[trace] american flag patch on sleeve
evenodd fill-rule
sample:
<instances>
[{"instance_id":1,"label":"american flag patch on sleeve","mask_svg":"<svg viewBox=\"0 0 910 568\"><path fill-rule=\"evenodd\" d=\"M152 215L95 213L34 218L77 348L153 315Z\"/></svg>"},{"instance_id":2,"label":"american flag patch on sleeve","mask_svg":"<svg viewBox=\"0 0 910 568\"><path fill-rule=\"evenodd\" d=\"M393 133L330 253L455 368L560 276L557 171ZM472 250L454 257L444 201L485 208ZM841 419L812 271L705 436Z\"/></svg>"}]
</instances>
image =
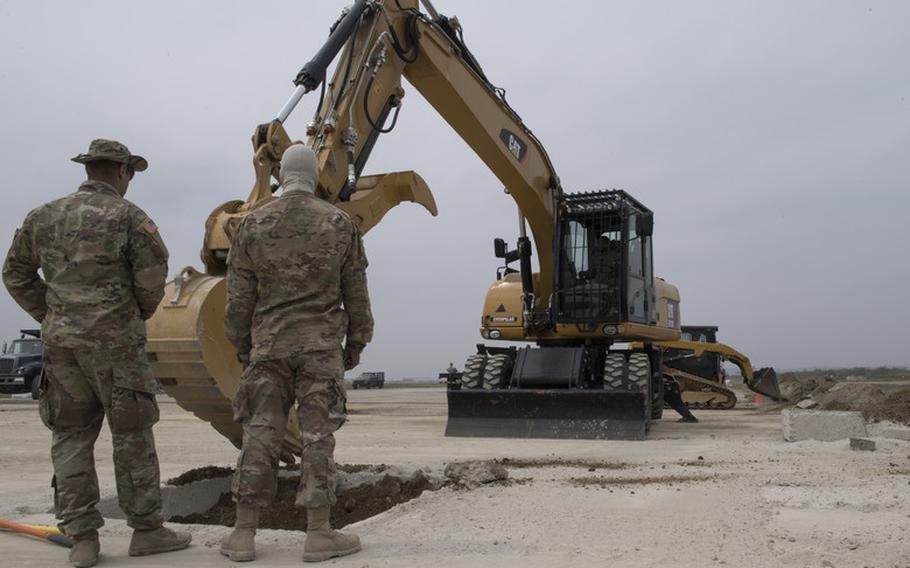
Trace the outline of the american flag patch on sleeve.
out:
<instances>
[{"instance_id":1,"label":"american flag patch on sleeve","mask_svg":"<svg viewBox=\"0 0 910 568\"><path fill-rule=\"evenodd\" d=\"M143 227L147 232L151 234L155 234L158 230L158 228L156 224L151 220L148 221L148 222L143 225Z\"/></svg>"}]
</instances>

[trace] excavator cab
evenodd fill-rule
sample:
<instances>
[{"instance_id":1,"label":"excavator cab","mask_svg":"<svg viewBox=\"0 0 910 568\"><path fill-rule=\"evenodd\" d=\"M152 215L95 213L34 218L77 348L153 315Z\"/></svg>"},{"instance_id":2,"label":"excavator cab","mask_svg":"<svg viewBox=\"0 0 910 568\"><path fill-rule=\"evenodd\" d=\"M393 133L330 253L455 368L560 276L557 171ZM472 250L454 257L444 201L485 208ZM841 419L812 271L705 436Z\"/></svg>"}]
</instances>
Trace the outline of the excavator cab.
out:
<instances>
[{"instance_id":1,"label":"excavator cab","mask_svg":"<svg viewBox=\"0 0 910 568\"><path fill-rule=\"evenodd\" d=\"M614 326L629 322L651 325L656 324L655 287L653 271L651 234L653 227L653 216L650 210L622 190L563 195L559 212L555 307L555 321L561 324L572 324L582 327Z\"/></svg>"}]
</instances>

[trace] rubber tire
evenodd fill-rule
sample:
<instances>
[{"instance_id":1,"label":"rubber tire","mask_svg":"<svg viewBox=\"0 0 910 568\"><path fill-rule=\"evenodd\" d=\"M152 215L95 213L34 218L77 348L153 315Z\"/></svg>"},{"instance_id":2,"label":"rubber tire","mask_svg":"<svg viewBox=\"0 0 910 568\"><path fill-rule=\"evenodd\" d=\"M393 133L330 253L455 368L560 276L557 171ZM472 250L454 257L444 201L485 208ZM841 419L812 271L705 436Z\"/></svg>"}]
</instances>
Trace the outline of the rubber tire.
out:
<instances>
[{"instance_id":1,"label":"rubber tire","mask_svg":"<svg viewBox=\"0 0 910 568\"><path fill-rule=\"evenodd\" d=\"M645 415L651 417L651 370L650 359L647 353L639 352L634 352L629 355L628 371L627 376L629 390L644 393Z\"/></svg>"},{"instance_id":2,"label":"rubber tire","mask_svg":"<svg viewBox=\"0 0 910 568\"><path fill-rule=\"evenodd\" d=\"M511 376L512 364L511 358L507 355L490 355L487 360L483 375L483 389L488 390L502 388L504 384L507 384Z\"/></svg>"},{"instance_id":3,"label":"rubber tire","mask_svg":"<svg viewBox=\"0 0 910 568\"><path fill-rule=\"evenodd\" d=\"M625 388L627 380L627 361L624 353L618 352L608 353L605 359L604 366L604 388L612 390L617 390Z\"/></svg>"},{"instance_id":4,"label":"rubber tire","mask_svg":"<svg viewBox=\"0 0 910 568\"><path fill-rule=\"evenodd\" d=\"M462 384L464 388L473 389L478 389L483 388L484 373L486 365L487 359L486 355L476 354L468 357L465 362L462 380Z\"/></svg>"}]
</instances>

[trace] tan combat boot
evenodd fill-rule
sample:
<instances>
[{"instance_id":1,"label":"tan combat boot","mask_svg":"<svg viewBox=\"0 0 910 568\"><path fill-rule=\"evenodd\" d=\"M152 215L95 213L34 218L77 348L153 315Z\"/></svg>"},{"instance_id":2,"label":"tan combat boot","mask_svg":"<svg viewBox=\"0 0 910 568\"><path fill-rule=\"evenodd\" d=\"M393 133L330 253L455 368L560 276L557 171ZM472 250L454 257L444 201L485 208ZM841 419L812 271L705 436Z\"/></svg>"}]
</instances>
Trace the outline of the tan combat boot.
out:
<instances>
[{"instance_id":1,"label":"tan combat boot","mask_svg":"<svg viewBox=\"0 0 910 568\"><path fill-rule=\"evenodd\" d=\"M330 507L307 508L307 526L303 557L303 562L317 562L327 560L331 558L349 555L361 550L360 539L355 535L347 535L331 529L329 521L330 515Z\"/></svg>"},{"instance_id":2,"label":"tan combat boot","mask_svg":"<svg viewBox=\"0 0 910 568\"><path fill-rule=\"evenodd\" d=\"M227 556L231 561L240 562L251 561L255 559L255 552L254 539L259 520L260 507L245 506L238 503L236 509L236 519L233 531L223 539L220 549L221 554Z\"/></svg>"},{"instance_id":3,"label":"tan combat boot","mask_svg":"<svg viewBox=\"0 0 910 568\"><path fill-rule=\"evenodd\" d=\"M90 568L97 564L100 548L98 531L94 530L84 534L72 537L74 545L69 554L69 561L71 565L77 568Z\"/></svg>"},{"instance_id":4,"label":"tan combat boot","mask_svg":"<svg viewBox=\"0 0 910 568\"><path fill-rule=\"evenodd\" d=\"M128 554L131 556L142 556L174 551L186 548L190 543L193 537L188 533L175 531L162 526L158 528L150 530L134 530L129 547Z\"/></svg>"}]
</instances>

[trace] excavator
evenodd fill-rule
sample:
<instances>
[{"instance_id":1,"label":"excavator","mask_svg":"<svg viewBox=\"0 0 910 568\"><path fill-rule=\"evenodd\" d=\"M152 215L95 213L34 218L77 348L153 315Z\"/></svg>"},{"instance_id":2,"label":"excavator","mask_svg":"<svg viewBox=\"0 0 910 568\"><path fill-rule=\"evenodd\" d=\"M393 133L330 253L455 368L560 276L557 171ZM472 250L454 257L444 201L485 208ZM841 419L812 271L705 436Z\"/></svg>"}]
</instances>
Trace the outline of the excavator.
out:
<instances>
[{"instance_id":1,"label":"excavator","mask_svg":"<svg viewBox=\"0 0 910 568\"><path fill-rule=\"evenodd\" d=\"M480 345L469 361L459 388L448 389L447 436L554 437L610 439L643 439L651 422L663 412L660 350L654 342L679 340L679 294L674 286L654 276L652 254L653 212L623 190L566 193L544 148L486 74L466 45L459 20L439 14L429 0L356 0L331 27L326 43L295 77L293 94L272 120L257 127L253 135L255 184L246 200L231 200L215 208L206 220L202 256L204 272L187 266L169 283L156 315L148 322L148 356L162 389L240 448L242 430L232 419L231 400L239 386L241 367L223 329L226 260L234 231L247 213L274 198L281 154L293 143L283 125L305 94L319 90L319 101L303 142L315 150L320 171L317 195L345 211L365 234L400 202L416 202L435 216L438 210L427 183L413 170L365 175L364 168L379 137L393 130L404 101L403 76L465 141L504 186L518 208L518 245L511 251L503 239L494 240L494 253L504 262L487 294L480 323L481 337L493 341L520 341L533 344L523 348ZM300 454L300 436L292 414L284 445L286 454ZM634 341L642 342L639 349L616 348ZM537 255L539 271L532 271L532 253ZM331 80L326 70L338 58Z\"/></svg>"}]
</instances>

